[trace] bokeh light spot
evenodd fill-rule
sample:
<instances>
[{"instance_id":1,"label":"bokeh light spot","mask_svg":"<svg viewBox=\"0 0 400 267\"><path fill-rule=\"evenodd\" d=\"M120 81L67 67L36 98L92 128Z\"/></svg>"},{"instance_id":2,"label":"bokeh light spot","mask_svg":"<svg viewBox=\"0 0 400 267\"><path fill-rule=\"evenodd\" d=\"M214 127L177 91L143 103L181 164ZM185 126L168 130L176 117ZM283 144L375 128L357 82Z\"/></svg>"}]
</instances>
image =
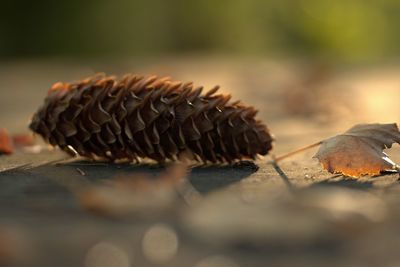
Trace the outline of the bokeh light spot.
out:
<instances>
[{"instance_id":1,"label":"bokeh light spot","mask_svg":"<svg viewBox=\"0 0 400 267\"><path fill-rule=\"evenodd\" d=\"M212 256L204 259L199 262L194 266L196 267L239 267L238 263L237 263L232 259L225 256L219 255L215 256Z\"/></svg>"},{"instance_id":2,"label":"bokeh light spot","mask_svg":"<svg viewBox=\"0 0 400 267\"><path fill-rule=\"evenodd\" d=\"M88 252L86 256L85 263L84 267L128 267L132 266L130 262L129 255L128 257L127 253L120 248L110 243L106 242L100 242L91 248Z\"/></svg>"},{"instance_id":3,"label":"bokeh light spot","mask_svg":"<svg viewBox=\"0 0 400 267\"><path fill-rule=\"evenodd\" d=\"M176 254L178 249L179 243L178 238L176 233L173 229L166 225L162 224L157 224L148 229L143 238L142 245L143 252L148 261L152 263L158 264L162 264L167 262L171 260Z\"/></svg>"}]
</instances>

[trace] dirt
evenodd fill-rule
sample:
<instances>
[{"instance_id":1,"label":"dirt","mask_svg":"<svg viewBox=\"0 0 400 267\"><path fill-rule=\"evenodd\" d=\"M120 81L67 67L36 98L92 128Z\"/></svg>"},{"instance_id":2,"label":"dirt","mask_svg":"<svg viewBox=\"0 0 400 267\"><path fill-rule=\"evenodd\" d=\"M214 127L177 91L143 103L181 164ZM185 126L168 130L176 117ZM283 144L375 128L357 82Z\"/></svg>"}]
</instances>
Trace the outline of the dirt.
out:
<instances>
[{"instance_id":1,"label":"dirt","mask_svg":"<svg viewBox=\"0 0 400 267\"><path fill-rule=\"evenodd\" d=\"M400 216L398 173L387 173L377 177L364 177L356 180L327 173L313 157L316 148L282 161L279 166L288 179L290 187L269 162L270 157L261 158L253 164L247 162L233 166L198 166L191 169L186 184L174 193L168 203L150 213L143 213L147 206L134 207L122 205L124 213L118 216L89 211L79 201L74 190L111 181L118 175L140 176L143 172L155 177L166 169L148 162L141 165L97 163L80 158L70 162L63 152L43 146L41 153L17 152L10 156L0 156L0 266L217 266L221 267L250 266L397 266L400 262L397 252ZM99 70L115 73L130 72L169 74L177 79L190 80L210 87L218 83L235 98L256 106L260 110L259 115L275 135L273 154L279 155L347 130L354 123L399 121L400 107L394 104L400 83L395 67L380 66L369 69L342 70L324 66L322 76L318 64L280 63L265 61L186 58L137 63L125 62L83 64L76 62L61 64L57 62L11 62L0 66L0 126L6 128L12 133L24 133L30 117L39 105L51 84L59 80L65 81L79 79ZM400 147L396 146L388 152L394 161L400 162ZM111 209L120 200L113 195L109 200ZM156 203L155 198L143 196L140 201Z\"/></svg>"}]
</instances>

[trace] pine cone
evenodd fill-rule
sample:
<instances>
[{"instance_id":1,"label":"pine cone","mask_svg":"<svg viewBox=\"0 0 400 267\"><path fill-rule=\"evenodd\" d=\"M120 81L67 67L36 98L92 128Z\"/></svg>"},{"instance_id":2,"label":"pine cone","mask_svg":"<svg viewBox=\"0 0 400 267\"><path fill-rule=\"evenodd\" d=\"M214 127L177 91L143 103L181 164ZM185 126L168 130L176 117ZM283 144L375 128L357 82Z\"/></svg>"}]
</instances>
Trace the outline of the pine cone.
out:
<instances>
[{"instance_id":1,"label":"pine cone","mask_svg":"<svg viewBox=\"0 0 400 267\"><path fill-rule=\"evenodd\" d=\"M202 96L202 87L193 87L192 83L173 82L168 78L158 78L154 76L145 78L134 75L127 75L119 79L99 74L78 82L54 84L49 91L44 104L33 117L29 128L39 134L53 146L58 146L63 150L94 159L108 159L113 160L122 159L135 160L146 157L162 162L168 159L177 160L181 154L192 155L193 159L214 163L221 162L231 162L237 159L248 158L254 159L257 154L265 155L272 147L272 137L264 124L255 118L257 111L252 107L247 107L237 102L229 104L230 96L215 94L220 87L216 86Z\"/></svg>"}]
</instances>

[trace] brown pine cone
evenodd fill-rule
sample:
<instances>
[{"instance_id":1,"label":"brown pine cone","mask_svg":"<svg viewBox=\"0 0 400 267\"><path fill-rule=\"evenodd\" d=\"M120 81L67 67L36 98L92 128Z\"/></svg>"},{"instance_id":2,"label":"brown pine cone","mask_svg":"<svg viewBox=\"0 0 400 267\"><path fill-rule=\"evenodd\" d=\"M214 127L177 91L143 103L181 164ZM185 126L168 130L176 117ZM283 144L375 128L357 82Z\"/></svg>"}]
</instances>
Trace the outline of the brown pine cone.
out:
<instances>
[{"instance_id":1,"label":"brown pine cone","mask_svg":"<svg viewBox=\"0 0 400 267\"><path fill-rule=\"evenodd\" d=\"M99 74L78 82L54 84L49 91L44 104L33 117L30 128L54 146L58 146L64 151L76 153L89 158L114 160L121 159L135 160L146 157L162 162L168 159L175 160L181 155L191 155L193 159L214 163L221 162L231 162L237 159L248 158L254 159L257 154L266 155L272 147L272 137L264 124L255 118L257 111L252 107L244 106L238 102L228 103L230 96L217 94L218 85L202 95L202 87L193 87L192 83L173 82L168 78L158 78L154 76L145 78L135 75L127 75L120 79Z\"/></svg>"}]
</instances>

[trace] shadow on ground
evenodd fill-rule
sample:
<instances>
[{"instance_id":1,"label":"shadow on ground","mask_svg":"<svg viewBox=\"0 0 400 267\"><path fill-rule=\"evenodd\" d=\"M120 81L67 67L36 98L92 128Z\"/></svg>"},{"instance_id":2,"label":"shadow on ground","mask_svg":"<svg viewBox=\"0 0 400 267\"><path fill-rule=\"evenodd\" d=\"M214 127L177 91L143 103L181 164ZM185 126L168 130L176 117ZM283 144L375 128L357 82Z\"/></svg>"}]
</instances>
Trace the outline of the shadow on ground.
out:
<instances>
[{"instance_id":1,"label":"shadow on ground","mask_svg":"<svg viewBox=\"0 0 400 267\"><path fill-rule=\"evenodd\" d=\"M139 165L127 164L103 163L87 161L74 161L74 162L59 164L46 164L33 167L27 165L0 172L0 196L12 196L14 199L26 195L31 195L48 194L57 195L68 192L67 188L62 185L73 183L78 183L97 182L114 178L121 175L130 176L135 180L135 174L144 174L154 178L167 168L156 164L137 164ZM203 194L226 187L249 176L258 169L257 165L245 163L232 166L228 165L197 166L191 169L188 178L190 182L197 191Z\"/></svg>"},{"instance_id":2,"label":"shadow on ground","mask_svg":"<svg viewBox=\"0 0 400 267\"><path fill-rule=\"evenodd\" d=\"M322 181L314 183L309 187L311 188L332 187L343 187L353 189L365 190L373 188L373 182L371 181L362 181L351 178L335 175L337 176L332 176L332 177ZM342 177L338 180L337 177ZM333 178L337 178L334 181Z\"/></svg>"}]
</instances>

